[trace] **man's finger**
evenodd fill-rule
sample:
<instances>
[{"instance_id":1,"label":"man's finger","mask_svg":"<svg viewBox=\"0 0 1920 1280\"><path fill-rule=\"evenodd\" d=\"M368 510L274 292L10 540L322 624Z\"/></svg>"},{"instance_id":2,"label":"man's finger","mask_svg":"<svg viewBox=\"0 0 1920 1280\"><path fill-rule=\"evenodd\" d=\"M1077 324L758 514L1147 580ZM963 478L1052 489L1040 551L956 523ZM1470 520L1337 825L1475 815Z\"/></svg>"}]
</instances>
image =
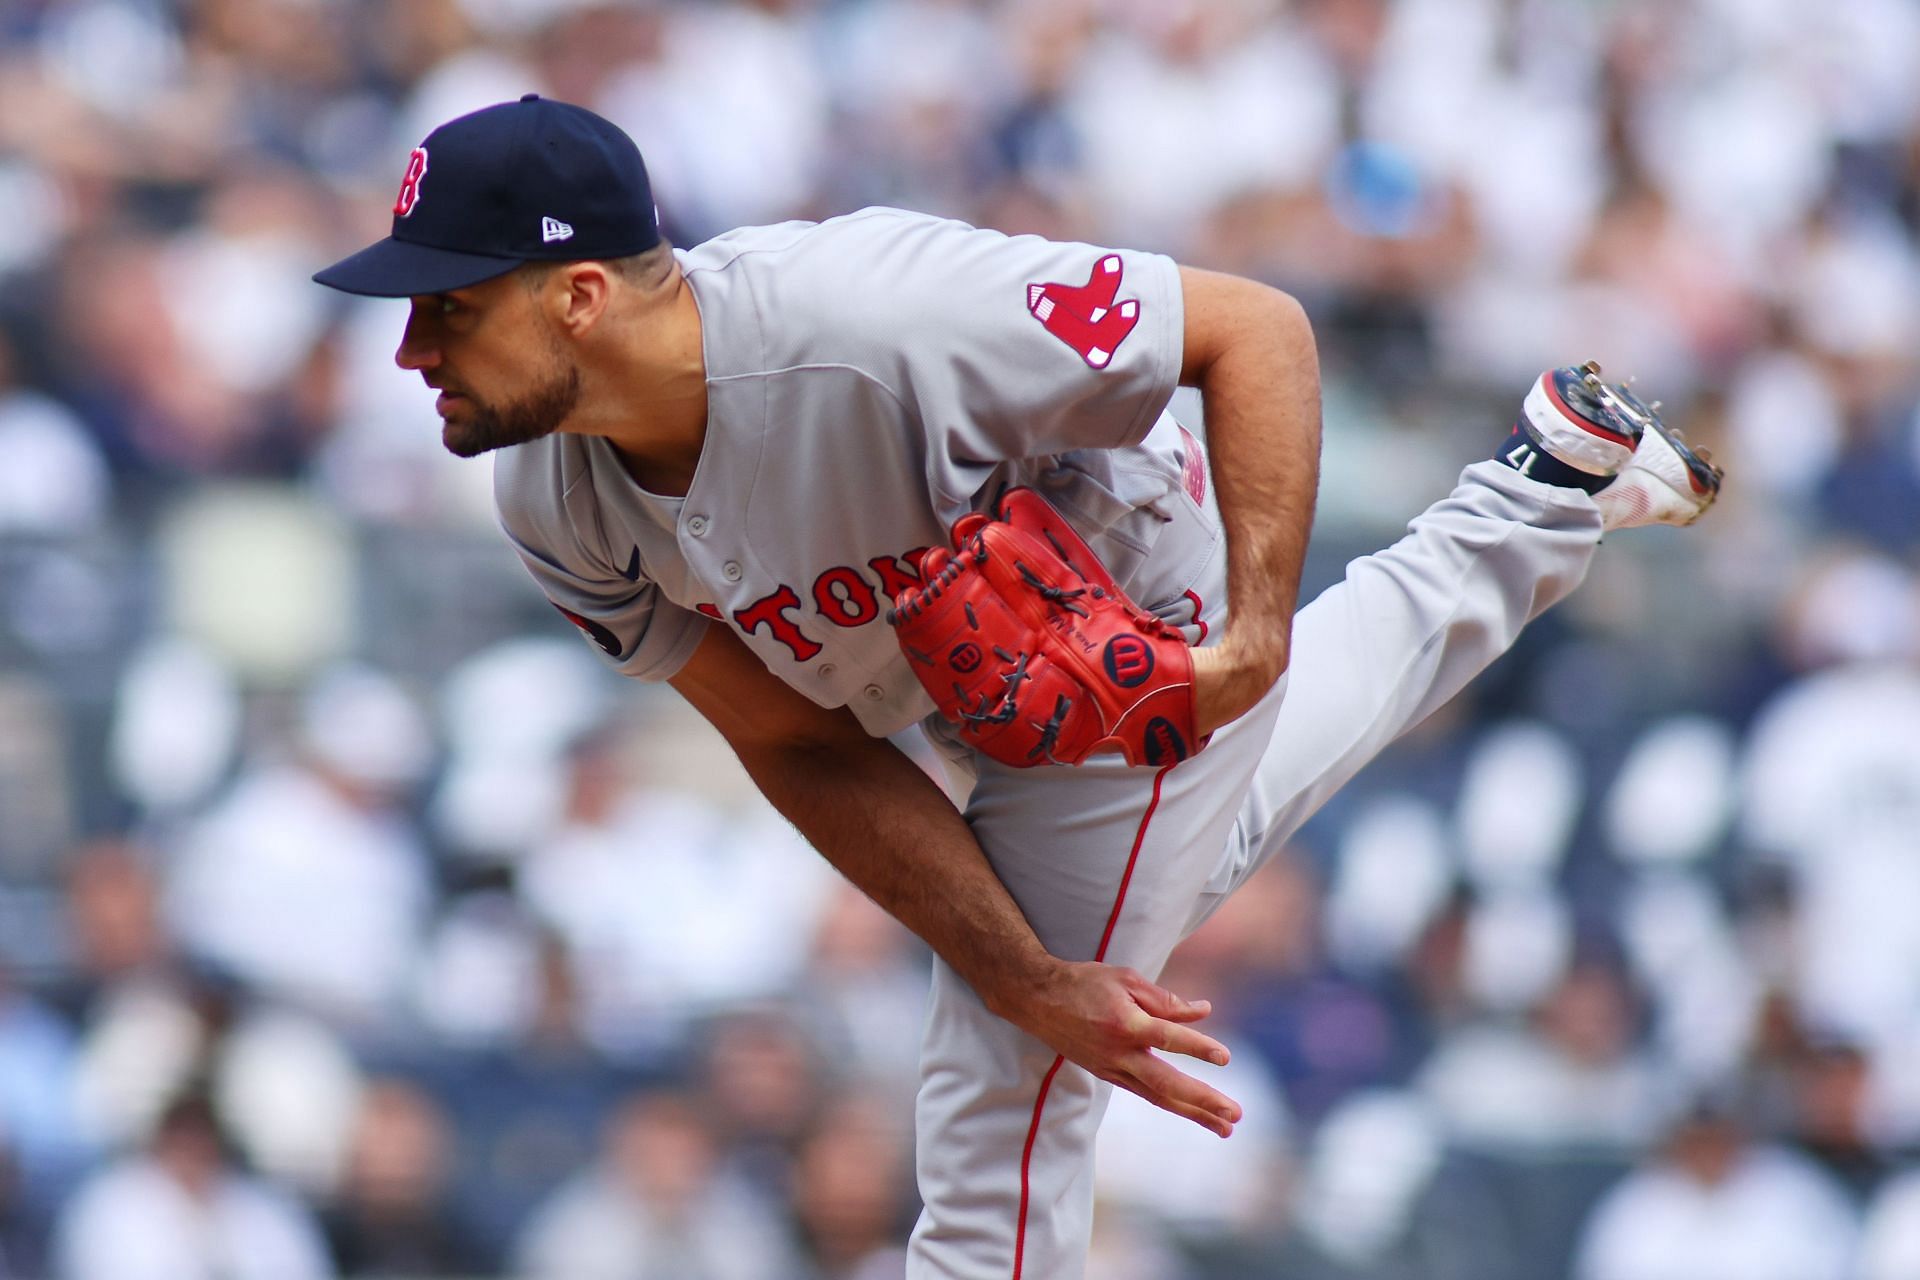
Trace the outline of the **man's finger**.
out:
<instances>
[{"instance_id":1,"label":"man's finger","mask_svg":"<svg viewBox=\"0 0 1920 1280\"><path fill-rule=\"evenodd\" d=\"M1128 1061L1123 1070L1140 1084L1139 1094L1164 1109L1191 1116L1187 1108L1207 1114L1219 1123L1206 1126L1224 1132L1242 1117L1242 1109L1232 1098L1195 1077L1186 1074L1151 1053L1142 1053Z\"/></svg>"},{"instance_id":2,"label":"man's finger","mask_svg":"<svg viewBox=\"0 0 1920 1280\"><path fill-rule=\"evenodd\" d=\"M1229 1050L1219 1041L1197 1030L1169 1021L1162 1020L1154 1024L1158 1034L1155 1047L1168 1052L1212 1063L1217 1066L1225 1066L1230 1058Z\"/></svg>"},{"instance_id":3,"label":"man's finger","mask_svg":"<svg viewBox=\"0 0 1920 1280\"><path fill-rule=\"evenodd\" d=\"M1142 980L1132 991L1135 1000L1143 1009L1157 1017L1179 1022L1197 1021L1208 1016L1212 1011L1210 1002L1205 1000L1190 1001L1158 985Z\"/></svg>"},{"instance_id":4,"label":"man's finger","mask_svg":"<svg viewBox=\"0 0 1920 1280\"><path fill-rule=\"evenodd\" d=\"M1221 1137L1231 1136L1233 1124L1238 1118L1238 1110L1235 1106L1230 1114L1195 1102L1162 1093L1130 1073L1116 1072L1105 1077L1109 1082L1138 1096L1156 1107L1191 1121ZM1231 1107L1231 1101L1223 1099Z\"/></svg>"}]
</instances>

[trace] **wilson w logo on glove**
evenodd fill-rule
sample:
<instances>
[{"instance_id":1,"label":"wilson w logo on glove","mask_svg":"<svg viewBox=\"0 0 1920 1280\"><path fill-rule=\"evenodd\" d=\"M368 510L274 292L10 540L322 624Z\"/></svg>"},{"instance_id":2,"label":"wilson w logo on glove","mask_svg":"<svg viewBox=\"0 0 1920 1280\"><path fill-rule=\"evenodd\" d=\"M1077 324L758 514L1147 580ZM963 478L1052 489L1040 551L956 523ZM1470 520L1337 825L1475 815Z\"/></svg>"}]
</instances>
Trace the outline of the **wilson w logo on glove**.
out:
<instances>
[{"instance_id":1,"label":"wilson w logo on glove","mask_svg":"<svg viewBox=\"0 0 1920 1280\"><path fill-rule=\"evenodd\" d=\"M1001 497L996 519L978 513L962 518L951 531L953 550L935 549L922 562L923 585L899 594L889 620L916 676L965 741L997 760L1020 767L1078 763L1097 752L1117 750L1133 765L1161 766L1182 760L1205 744L1195 732L1191 652L1179 632L1130 600L1071 526L1036 491L1017 487Z\"/></svg>"}]
</instances>

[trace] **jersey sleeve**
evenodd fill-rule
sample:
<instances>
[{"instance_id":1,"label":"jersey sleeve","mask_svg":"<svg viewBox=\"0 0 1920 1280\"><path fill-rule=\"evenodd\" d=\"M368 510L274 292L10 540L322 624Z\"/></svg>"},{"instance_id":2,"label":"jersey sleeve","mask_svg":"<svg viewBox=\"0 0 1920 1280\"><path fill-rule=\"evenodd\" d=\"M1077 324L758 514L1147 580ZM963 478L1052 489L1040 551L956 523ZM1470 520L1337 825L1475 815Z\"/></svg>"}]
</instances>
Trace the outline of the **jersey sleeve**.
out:
<instances>
[{"instance_id":1,"label":"jersey sleeve","mask_svg":"<svg viewBox=\"0 0 1920 1280\"><path fill-rule=\"evenodd\" d=\"M612 566L603 549L596 553L567 508L564 487L547 490L538 485L539 460L530 451L506 450L497 461L495 471L496 508L507 539L551 604L591 642L607 663L622 674L649 681L667 681L684 666L704 635L708 620L665 599L656 584L639 573L636 555L631 575ZM539 501L545 493L557 494L557 500Z\"/></svg>"},{"instance_id":2,"label":"jersey sleeve","mask_svg":"<svg viewBox=\"0 0 1920 1280\"><path fill-rule=\"evenodd\" d=\"M804 269L783 279L784 288L806 288L809 298L793 300L792 314L810 315L813 351L852 362L886 385L924 426L936 484L947 467L947 493L965 492L981 464L1137 443L1148 433L1176 388L1183 357L1184 313L1178 266L1167 256L981 230L966 224L891 210L870 210L822 225L795 257Z\"/></svg>"}]
</instances>

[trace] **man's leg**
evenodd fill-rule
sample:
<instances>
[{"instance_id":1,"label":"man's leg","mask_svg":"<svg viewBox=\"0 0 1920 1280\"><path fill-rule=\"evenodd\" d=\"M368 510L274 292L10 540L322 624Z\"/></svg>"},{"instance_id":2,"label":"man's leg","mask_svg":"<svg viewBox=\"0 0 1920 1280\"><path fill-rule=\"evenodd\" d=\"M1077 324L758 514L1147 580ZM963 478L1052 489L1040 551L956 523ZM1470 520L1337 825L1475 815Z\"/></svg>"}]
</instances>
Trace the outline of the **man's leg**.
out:
<instances>
[{"instance_id":1,"label":"man's leg","mask_svg":"<svg viewBox=\"0 0 1920 1280\"><path fill-rule=\"evenodd\" d=\"M1189 932L1383 748L1440 708L1513 644L1525 624L1567 595L1584 577L1601 533L1600 513L1586 493L1532 481L1494 462L1468 467L1454 493L1422 514L1394 547L1350 563L1346 576L1297 615L1291 658L1292 684L1217 873L1188 923Z\"/></svg>"},{"instance_id":2,"label":"man's leg","mask_svg":"<svg viewBox=\"0 0 1920 1280\"><path fill-rule=\"evenodd\" d=\"M1603 507L1580 489L1535 481L1511 458L1468 468L1454 493L1418 517L1400 543L1361 560L1297 618L1288 682L1186 764L1167 771L1128 770L1108 760L1076 769L1012 771L984 762L968 815L996 869L1048 948L1064 958L1099 958L1157 975L1172 947L1323 801L1393 738L1431 713L1509 646L1527 621L1568 593L1583 578L1603 527ZM1091 1219L1091 1149L1110 1090L990 1013L951 972L936 966L917 1117L919 1182L927 1207L914 1233L908 1273L917 1280L1023 1276L1070 1280L1081 1275ZM1608 528L1634 521L1607 515Z\"/></svg>"},{"instance_id":3,"label":"man's leg","mask_svg":"<svg viewBox=\"0 0 1920 1280\"><path fill-rule=\"evenodd\" d=\"M1077 1280L1082 1274L1093 1212L1090 1151L1111 1088L987 1011L965 982L936 962L916 1112L916 1163L925 1207L912 1239L908 1273L915 1280ZM1074 768L1015 770L982 760L967 815L997 872L1048 950L1067 959L1103 959L1157 974L1212 875L1281 703L1274 697L1220 732L1203 753L1176 769L1130 769L1112 756Z\"/></svg>"},{"instance_id":4,"label":"man's leg","mask_svg":"<svg viewBox=\"0 0 1920 1280\"><path fill-rule=\"evenodd\" d=\"M1189 932L1290 838L1304 822L1381 749L1443 705L1514 642L1522 626L1570 592L1584 576L1601 533L1653 524L1689 525L1710 507L1720 491L1721 471L1622 386L1604 384L1592 364L1544 373L1527 397L1513 431L1491 460L1468 467L1454 493L1415 520L1399 544L1350 564L1345 580L1309 604L1297 617L1290 668L1298 674L1230 838L1219 876L1196 906Z\"/></svg>"},{"instance_id":5,"label":"man's leg","mask_svg":"<svg viewBox=\"0 0 1920 1280\"><path fill-rule=\"evenodd\" d=\"M1393 737L1443 701L1508 646L1523 624L1578 583L1597 540L1601 521L1592 501L1482 463L1451 496L1421 516L1400 544L1350 565L1347 577L1299 615L1288 687L1224 730L1191 762L1161 773L1098 763L1074 769L1014 770L984 763L969 806L969 819L998 872L1050 951L1067 958L1102 958L1156 975L1174 945L1250 865L1251 834L1306 814ZM932 1278L1078 1277L1091 1220L1091 1147L1110 1089L987 1012L964 983L940 966L935 975L917 1116L919 1180L927 1206L914 1235L909 1275ZM1246 821L1248 810L1269 816L1264 828Z\"/></svg>"}]
</instances>

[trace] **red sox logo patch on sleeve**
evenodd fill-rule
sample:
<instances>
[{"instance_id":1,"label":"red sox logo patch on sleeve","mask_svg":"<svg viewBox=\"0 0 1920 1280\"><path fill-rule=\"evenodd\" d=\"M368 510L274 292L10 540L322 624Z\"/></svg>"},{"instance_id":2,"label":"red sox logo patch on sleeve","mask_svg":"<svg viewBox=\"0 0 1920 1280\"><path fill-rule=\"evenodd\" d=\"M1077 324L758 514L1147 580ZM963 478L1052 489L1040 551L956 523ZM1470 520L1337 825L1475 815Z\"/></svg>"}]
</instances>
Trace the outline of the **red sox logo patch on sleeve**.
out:
<instances>
[{"instance_id":1,"label":"red sox logo patch on sleeve","mask_svg":"<svg viewBox=\"0 0 1920 1280\"><path fill-rule=\"evenodd\" d=\"M1049 332L1080 354L1088 365L1097 370L1107 367L1117 350L1138 323L1141 306L1136 298L1114 303L1124 274L1120 254L1108 254L1096 262L1088 282L1078 285L1054 282L1030 283L1027 287L1028 308Z\"/></svg>"},{"instance_id":2,"label":"red sox logo patch on sleeve","mask_svg":"<svg viewBox=\"0 0 1920 1280\"><path fill-rule=\"evenodd\" d=\"M393 208L394 215L401 217L410 215L419 199L421 182L427 170L428 154L424 148L416 147L411 151L402 184Z\"/></svg>"}]
</instances>

